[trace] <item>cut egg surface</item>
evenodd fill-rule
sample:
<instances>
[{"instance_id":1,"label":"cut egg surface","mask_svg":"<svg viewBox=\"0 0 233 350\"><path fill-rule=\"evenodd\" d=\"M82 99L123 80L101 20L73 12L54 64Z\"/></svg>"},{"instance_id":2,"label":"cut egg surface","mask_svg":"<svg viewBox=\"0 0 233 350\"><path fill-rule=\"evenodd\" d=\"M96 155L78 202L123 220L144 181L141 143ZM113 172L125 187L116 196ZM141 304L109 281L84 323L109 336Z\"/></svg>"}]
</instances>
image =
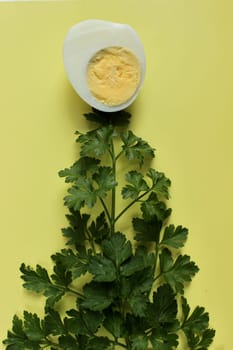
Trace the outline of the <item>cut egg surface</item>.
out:
<instances>
[{"instance_id":1,"label":"cut egg surface","mask_svg":"<svg viewBox=\"0 0 233 350\"><path fill-rule=\"evenodd\" d=\"M64 42L63 53L64 66L69 80L74 89L83 100L91 106L99 110L107 112L112 112L121 110L127 107L134 101L138 94L144 80L146 65L145 55L143 46L137 34L133 28L126 24L115 23L101 20L85 20L74 25L68 32Z\"/></svg>"}]
</instances>

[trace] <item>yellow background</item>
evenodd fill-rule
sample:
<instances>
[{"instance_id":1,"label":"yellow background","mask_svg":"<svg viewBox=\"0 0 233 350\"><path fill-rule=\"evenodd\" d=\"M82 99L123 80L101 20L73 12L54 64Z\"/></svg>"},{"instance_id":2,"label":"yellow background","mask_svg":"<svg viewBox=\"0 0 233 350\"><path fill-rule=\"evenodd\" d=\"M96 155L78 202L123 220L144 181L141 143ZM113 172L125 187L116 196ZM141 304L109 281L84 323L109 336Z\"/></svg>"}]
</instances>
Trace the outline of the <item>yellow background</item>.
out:
<instances>
[{"instance_id":1,"label":"yellow background","mask_svg":"<svg viewBox=\"0 0 233 350\"><path fill-rule=\"evenodd\" d=\"M41 312L38 299L22 289L19 270L22 261L33 266L36 262L51 269L50 255L64 247L59 228L66 226L65 213L63 202L66 186L56 173L72 163L78 155L74 133L76 129L87 130L87 126L81 115L90 109L74 92L68 82L63 68L62 47L67 30L78 21L90 18L96 18L128 23L136 29L144 44L147 58L147 70L146 79L139 97L130 109L133 113L131 128L157 149L157 158L154 165L172 179L172 185L170 205L173 209L172 221L176 224L182 224L191 230L185 250L199 266L200 270L186 294L192 306L203 305L209 311L211 320L210 325L217 330L212 350L231 350L232 346L233 284L232 278L233 258L233 226L232 222L233 174L232 152L233 148L233 98L233 4L231 0L116 0L79 0L42 3L0 3L0 155L1 165L0 198L1 231L0 240L0 267L1 277L0 300L0 339L5 338L7 329L11 327L12 314L21 314L24 309Z\"/></svg>"}]
</instances>

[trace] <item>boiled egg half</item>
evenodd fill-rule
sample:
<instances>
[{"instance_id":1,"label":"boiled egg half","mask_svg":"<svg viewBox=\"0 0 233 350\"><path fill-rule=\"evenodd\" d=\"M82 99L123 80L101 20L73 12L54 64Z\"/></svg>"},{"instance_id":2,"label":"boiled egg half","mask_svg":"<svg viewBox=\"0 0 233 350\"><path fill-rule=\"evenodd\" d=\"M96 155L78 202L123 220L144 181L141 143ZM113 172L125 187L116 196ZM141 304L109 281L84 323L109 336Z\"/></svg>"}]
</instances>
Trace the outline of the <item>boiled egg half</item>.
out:
<instances>
[{"instance_id":1,"label":"boiled egg half","mask_svg":"<svg viewBox=\"0 0 233 350\"><path fill-rule=\"evenodd\" d=\"M68 32L64 42L63 53L64 66L69 80L75 90L82 99L91 106L101 111L110 112L118 111L124 109L134 101L138 94L142 85L145 75L146 63L144 49L142 44L135 30L129 25L100 20L85 20L74 25Z\"/></svg>"}]
</instances>

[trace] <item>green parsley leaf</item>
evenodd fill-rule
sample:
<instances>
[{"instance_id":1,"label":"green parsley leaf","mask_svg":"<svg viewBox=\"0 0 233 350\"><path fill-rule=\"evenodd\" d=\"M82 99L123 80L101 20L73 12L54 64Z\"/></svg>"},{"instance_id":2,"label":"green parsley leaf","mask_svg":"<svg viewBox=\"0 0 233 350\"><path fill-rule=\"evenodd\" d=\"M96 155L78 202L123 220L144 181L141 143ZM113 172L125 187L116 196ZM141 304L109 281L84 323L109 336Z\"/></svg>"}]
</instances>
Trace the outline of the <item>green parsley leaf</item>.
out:
<instances>
[{"instance_id":1,"label":"green parsley leaf","mask_svg":"<svg viewBox=\"0 0 233 350\"><path fill-rule=\"evenodd\" d=\"M162 238L161 244L175 248L179 248L183 247L188 235L188 230L185 228L181 226L174 227L176 226L172 225L169 225L169 226L165 228L163 239Z\"/></svg>"},{"instance_id":2,"label":"green parsley leaf","mask_svg":"<svg viewBox=\"0 0 233 350\"><path fill-rule=\"evenodd\" d=\"M147 318L141 317L137 317L135 316L131 313L127 313L126 318L127 331L129 335L133 335L132 336L145 334L145 330L146 331L151 328L150 327L147 321Z\"/></svg>"},{"instance_id":3,"label":"green parsley leaf","mask_svg":"<svg viewBox=\"0 0 233 350\"><path fill-rule=\"evenodd\" d=\"M127 159L130 160L135 160L139 161L140 167L143 163L145 158L153 158L154 156L154 149L150 147L150 145L145 141L135 135L132 131L127 131L129 132L124 132L120 135L123 142L123 144L122 148L124 152Z\"/></svg>"},{"instance_id":4,"label":"green parsley leaf","mask_svg":"<svg viewBox=\"0 0 233 350\"><path fill-rule=\"evenodd\" d=\"M112 261L105 257L100 255L97 255L90 258L88 266L88 270L93 276L94 281L103 282L111 282L117 279L117 274L116 269Z\"/></svg>"},{"instance_id":5,"label":"green parsley leaf","mask_svg":"<svg viewBox=\"0 0 233 350\"><path fill-rule=\"evenodd\" d=\"M114 287L113 284L109 285L106 283L100 283L92 281L84 286L83 290L84 294L84 300L81 300L79 304L80 304L81 307L89 309L93 311L101 311L105 309L110 306L113 301L115 297L116 291L114 291Z\"/></svg>"},{"instance_id":6,"label":"green parsley leaf","mask_svg":"<svg viewBox=\"0 0 233 350\"><path fill-rule=\"evenodd\" d=\"M70 168L66 168L58 173L60 177L65 177L65 182L70 183L75 182L81 176L86 176L88 172L90 174L91 174L95 173L98 169L98 165L101 161L98 159L93 158L89 157L81 157L80 159L73 164Z\"/></svg>"},{"instance_id":7,"label":"green parsley leaf","mask_svg":"<svg viewBox=\"0 0 233 350\"><path fill-rule=\"evenodd\" d=\"M139 255L133 255L126 263L121 266L120 271L122 276L130 276L134 274L136 272L144 270L145 266L143 257Z\"/></svg>"},{"instance_id":8,"label":"green parsley leaf","mask_svg":"<svg viewBox=\"0 0 233 350\"><path fill-rule=\"evenodd\" d=\"M84 335L80 335L76 336L76 337L78 341L79 347L78 349L82 350L86 350L87 349L89 337Z\"/></svg>"},{"instance_id":9,"label":"green parsley leaf","mask_svg":"<svg viewBox=\"0 0 233 350\"><path fill-rule=\"evenodd\" d=\"M185 282L190 282L193 276L198 272L198 268L194 262L190 261L190 257L186 255L179 255L177 259L174 262L171 253L168 249L164 249L160 255L160 268L164 278L167 283L172 287L175 292L183 294L184 290L184 286Z\"/></svg>"},{"instance_id":10,"label":"green parsley leaf","mask_svg":"<svg viewBox=\"0 0 233 350\"><path fill-rule=\"evenodd\" d=\"M145 335L136 335L131 337L132 350L147 350L148 348L148 337Z\"/></svg>"},{"instance_id":11,"label":"green parsley leaf","mask_svg":"<svg viewBox=\"0 0 233 350\"><path fill-rule=\"evenodd\" d=\"M70 223L70 227L62 229L63 236L67 238L68 240L66 244L69 245L73 245L78 246L83 245L86 238L87 224L90 217L90 215L86 214L81 214L80 211L74 211L71 207L70 212L70 214L67 214L66 217Z\"/></svg>"},{"instance_id":12,"label":"green parsley leaf","mask_svg":"<svg viewBox=\"0 0 233 350\"><path fill-rule=\"evenodd\" d=\"M215 335L215 330L211 329L203 329L203 331L202 332L198 334L194 333L190 328L187 332L187 329L186 332L187 342L190 350L207 350L212 343Z\"/></svg>"},{"instance_id":13,"label":"green parsley leaf","mask_svg":"<svg viewBox=\"0 0 233 350\"><path fill-rule=\"evenodd\" d=\"M149 190L149 188L145 180L144 179L142 174L134 170L129 172L128 172L125 177L126 181L130 184L128 184L124 187L123 188L121 194L122 192L122 197L125 199L130 198L135 199L139 196L140 192Z\"/></svg>"},{"instance_id":14,"label":"green parsley leaf","mask_svg":"<svg viewBox=\"0 0 233 350\"><path fill-rule=\"evenodd\" d=\"M122 278L121 281L121 294L123 298L126 298L132 294L136 295L140 295L145 293L149 293L152 287L154 275L153 277L153 269L148 267L141 271L135 273L131 276L126 278Z\"/></svg>"},{"instance_id":15,"label":"green parsley leaf","mask_svg":"<svg viewBox=\"0 0 233 350\"><path fill-rule=\"evenodd\" d=\"M84 114L87 120L97 123L101 125L108 125L110 124L116 126L121 126L128 125L130 120L131 115L128 111L122 110L114 112L105 112L92 108L93 112L87 113Z\"/></svg>"},{"instance_id":16,"label":"green parsley leaf","mask_svg":"<svg viewBox=\"0 0 233 350\"><path fill-rule=\"evenodd\" d=\"M27 338L25 333L23 329L23 322L21 319L20 320L16 314L13 318L13 320L12 331L14 332L8 331L7 336L7 340L6 338L3 342L3 344L7 345L7 350L24 350L25 348L25 341L27 341Z\"/></svg>"},{"instance_id":17,"label":"green parsley leaf","mask_svg":"<svg viewBox=\"0 0 233 350\"><path fill-rule=\"evenodd\" d=\"M143 260L144 266L145 268L149 267L150 268L154 268L155 258L155 253L150 251L149 251L147 247L143 245L140 245L136 247L135 252L135 256L140 256Z\"/></svg>"},{"instance_id":18,"label":"green parsley leaf","mask_svg":"<svg viewBox=\"0 0 233 350\"><path fill-rule=\"evenodd\" d=\"M126 334L126 326L121 314L120 313L115 311L115 312L109 310L105 312L105 318L103 324L106 330L112 334L115 338L123 338Z\"/></svg>"},{"instance_id":19,"label":"green parsley leaf","mask_svg":"<svg viewBox=\"0 0 233 350\"><path fill-rule=\"evenodd\" d=\"M172 350L176 348L178 344L178 337L176 334L172 333L169 334L169 333L162 334L158 332L154 331L150 338L151 343L154 350Z\"/></svg>"},{"instance_id":20,"label":"green parsley leaf","mask_svg":"<svg viewBox=\"0 0 233 350\"><path fill-rule=\"evenodd\" d=\"M51 275L52 280L54 281L56 285L64 287L67 288L72 281L72 275L71 271L67 270L67 269L62 262L62 260L57 260L56 262L55 260L55 265L53 269L54 270L54 274Z\"/></svg>"},{"instance_id":21,"label":"green parsley leaf","mask_svg":"<svg viewBox=\"0 0 233 350\"><path fill-rule=\"evenodd\" d=\"M158 222L162 222L169 217L171 213L171 209L170 208L168 209L166 208L166 204L158 199L157 195L153 192L152 192L146 200L142 202L141 207L141 212L142 210L144 220L148 221L157 219Z\"/></svg>"},{"instance_id":22,"label":"green parsley leaf","mask_svg":"<svg viewBox=\"0 0 233 350\"><path fill-rule=\"evenodd\" d=\"M77 140L77 142L81 143L81 150L80 155L86 157L84 156L89 156L93 153L95 157L103 156L105 153L109 152L109 147L113 139L116 135L116 133L113 127L114 126L109 125L108 126L104 126L91 131L86 133L87 134L80 134L78 131L79 136Z\"/></svg>"},{"instance_id":23,"label":"green parsley leaf","mask_svg":"<svg viewBox=\"0 0 233 350\"><path fill-rule=\"evenodd\" d=\"M169 199L169 192L168 190L171 184L171 181L161 172L159 172L153 169L151 169L147 172L147 176L151 179L152 183L152 190L158 195L160 195L167 199Z\"/></svg>"},{"instance_id":24,"label":"green parsley leaf","mask_svg":"<svg viewBox=\"0 0 233 350\"><path fill-rule=\"evenodd\" d=\"M44 327L42 325L41 321L37 315L35 314L30 313L26 311L24 311L24 325L25 333L30 341L39 341L45 337L46 335Z\"/></svg>"},{"instance_id":25,"label":"green parsley leaf","mask_svg":"<svg viewBox=\"0 0 233 350\"><path fill-rule=\"evenodd\" d=\"M93 176L93 180L98 184L98 188L96 189L95 190L98 197L102 198L106 197L108 191L112 190L117 184L111 167L99 167L98 172L96 172Z\"/></svg>"},{"instance_id":26,"label":"green parsley leaf","mask_svg":"<svg viewBox=\"0 0 233 350\"><path fill-rule=\"evenodd\" d=\"M70 270L72 274L72 279L79 277L87 272L87 267L89 259L88 253L87 253L85 248L80 246L77 253L70 249L62 249L60 253L55 253L57 254L52 255L52 259L57 263L61 263L65 268L66 270Z\"/></svg>"},{"instance_id":27,"label":"green parsley leaf","mask_svg":"<svg viewBox=\"0 0 233 350\"><path fill-rule=\"evenodd\" d=\"M71 208L75 210L76 211L80 210L85 204L89 207L87 208L91 208L95 205L97 197L93 187L93 185L91 180L85 177L79 177L75 184L75 185L68 189L68 191L69 195L65 196L64 201L65 205L69 208Z\"/></svg>"},{"instance_id":28,"label":"green parsley leaf","mask_svg":"<svg viewBox=\"0 0 233 350\"><path fill-rule=\"evenodd\" d=\"M103 211L96 219L95 221L93 220L88 228L88 230L96 243L101 243L105 238L109 236L109 232L110 230L108 224L106 220L105 214Z\"/></svg>"},{"instance_id":29,"label":"green parsley leaf","mask_svg":"<svg viewBox=\"0 0 233 350\"><path fill-rule=\"evenodd\" d=\"M67 330L61 318L59 313L55 310L51 308L47 308L46 311L46 315L44 321L44 326L46 330L47 334L51 334L55 336L57 335L61 335L67 333Z\"/></svg>"},{"instance_id":30,"label":"green parsley leaf","mask_svg":"<svg viewBox=\"0 0 233 350\"><path fill-rule=\"evenodd\" d=\"M190 312L190 307L187 302L187 299L183 296L181 296L181 301L182 311L183 325L184 323L188 317Z\"/></svg>"},{"instance_id":31,"label":"green parsley leaf","mask_svg":"<svg viewBox=\"0 0 233 350\"><path fill-rule=\"evenodd\" d=\"M109 350L110 342L110 341L107 337L99 336L97 337L95 337L91 338L86 349L89 350Z\"/></svg>"},{"instance_id":32,"label":"green parsley leaf","mask_svg":"<svg viewBox=\"0 0 233 350\"><path fill-rule=\"evenodd\" d=\"M199 348L199 350L207 350L212 343L215 335L215 330L213 329L207 329L203 331L201 335L201 339L200 339L198 344Z\"/></svg>"},{"instance_id":33,"label":"green parsley leaf","mask_svg":"<svg viewBox=\"0 0 233 350\"><path fill-rule=\"evenodd\" d=\"M86 205L90 208L94 206L98 197L102 198L106 197L108 191L112 190L117 184L113 175L111 167L99 167L97 172L94 173L91 179L84 176L79 176L74 185L70 188L68 190L69 195L65 196L64 201L65 199L65 205L72 209L72 207L75 211L79 211L82 207ZM94 181L97 185L97 187L94 186Z\"/></svg>"},{"instance_id":34,"label":"green parsley leaf","mask_svg":"<svg viewBox=\"0 0 233 350\"><path fill-rule=\"evenodd\" d=\"M65 319L65 321L66 325L70 332L80 335L88 335L96 333L98 329L102 323L103 319L103 314L99 312L96 312L88 310L82 310L78 311L74 309L70 309L72 310L67 311L67 315L71 317Z\"/></svg>"},{"instance_id":35,"label":"green parsley leaf","mask_svg":"<svg viewBox=\"0 0 233 350\"><path fill-rule=\"evenodd\" d=\"M121 266L120 271L122 276L130 276L137 272L143 271L143 269L145 273L145 269L149 267L154 267L155 255L151 251L150 254L145 246L138 246L135 251L135 254L133 255Z\"/></svg>"},{"instance_id":36,"label":"green parsley leaf","mask_svg":"<svg viewBox=\"0 0 233 350\"><path fill-rule=\"evenodd\" d=\"M16 314L13 319L13 325L12 329L14 333L18 335L21 339L25 338L25 334L23 330L23 321L21 319L20 320Z\"/></svg>"},{"instance_id":37,"label":"green parsley leaf","mask_svg":"<svg viewBox=\"0 0 233 350\"><path fill-rule=\"evenodd\" d=\"M131 257L132 253L132 246L130 241L127 241L125 236L121 233L118 232L113 235L107 240L103 240L102 244L103 254L108 258L114 262L117 267L118 267L130 257Z\"/></svg>"},{"instance_id":38,"label":"green parsley leaf","mask_svg":"<svg viewBox=\"0 0 233 350\"><path fill-rule=\"evenodd\" d=\"M153 269L149 267L141 271L135 273L129 277L121 279L121 289L120 287L122 297L129 303L131 309L135 316L139 316L141 317L145 316L146 311L149 300L148 301L148 296L153 284Z\"/></svg>"},{"instance_id":39,"label":"green parsley leaf","mask_svg":"<svg viewBox=\"0 0 233 350\"><path fill-rule=\"evenodd\" d=\"M22 264L20 268L20 271L24 274L20 277L26 282L23 285L25 288L33 291L39 293L44 291L51 283L51 281L48 275L47 270L43 268L39 265L36 265L36 269L35 271L29 266L24 265L26 264Z\"/></svg>"},{"instance_id":40,"label":"green parsley leaf","mask_svg":"<svg viewBox=\"0 0 233 350\"><path fill-rule=\"evenodd\" d=\"M31 290L37 293L43 293L43 295L47 297L47 301L46 302L47 306L53 306L56 302L60 300L65 293L65 289L58 286L54 285L50 279L46 270L39 265L36 265L36 270L34 270L29 266L25 266L25 264L21 264L20 271L24 274L20 276L25 282L24 281L23 287L29 290Z\"/></svg>"},{"instance_id":41,"label":"green parsley leaf","mask_svg":"<svg viewBox=\"0 0 233 350\"><path fill-rule=\"evenodd\" d=\"M190 329L195 333L199 333L203 331L204 329L208 328L209 320L209 314L205 311L204 307L197 306L190 315L190 308L187 303L187 301L183 296L182 298L182 308L184 316L184 320L182 328L185 331Z\"/></svg>"},{"instance_id":42,"label":"green parsley leaf","mask_svg":"<svg viewBox=\"0 0 233 350\"><path fill-rule=\"evenodd\" d=\"M140 294L132 293L128 298L127 300L129 304L134 315L137 316L144 317L146 314L148 304L148 300L145 298L144 294Z\"/></svg>"},{"instance_id":43,"label":"green parsley leaf","mask_svg":"<svg viewBox=\"0 0 233 350\"><path fill-rule=\"evenodd\" d=\"M150 242L156 242L158 243L162 226L162 222L158 220L156 216L154 216L154 218L149 221L145 221L144 219L138 218L134 218L133 221L133 225L134 229L136 232L135 240L139 241Z\"/></svg>"},{"instance_id":44,"label":"green parsley leaf","mask_svg":"<svg viewBox=\"0 0 233 350\"><path fill-rule=\"evenodd\" d=\"M156 329L157 325L164 326L168 327L168 325L173 325L176 320L177 312L177 304L174 291L172 289L169 284L164 284L158 288L153 294L153 302L148 306L147 315L148 322L150 323L151 327Z\"/></svg>"},{"instance_id":45,"label":"green parsley leaf","mask_svg":"<svg viewBox=\"0 0 233 350\"><path fill-rule=\"evenodd\" d=\"M23 350L27 349L32 350L37 350L41 349L40 343L44 341L47 334L43 321L40 320L37 315L24 311L24 322L14 315L13 322L13 326L12 328L13 332L8 331L8 338L2 342L7 346L6 350Z\"/></svg>"},{"instance_id":46,"label":"green parsley leaf","mask_svg":"<svg viewBox=\"0 0 233 350\"><path fill-rule=\"evenodd\" d=\"M59 348L62 348L64 350L77 350L81 349L75 338L71 335L63 335L59 337Z\"/></svg>"}]
</instances>

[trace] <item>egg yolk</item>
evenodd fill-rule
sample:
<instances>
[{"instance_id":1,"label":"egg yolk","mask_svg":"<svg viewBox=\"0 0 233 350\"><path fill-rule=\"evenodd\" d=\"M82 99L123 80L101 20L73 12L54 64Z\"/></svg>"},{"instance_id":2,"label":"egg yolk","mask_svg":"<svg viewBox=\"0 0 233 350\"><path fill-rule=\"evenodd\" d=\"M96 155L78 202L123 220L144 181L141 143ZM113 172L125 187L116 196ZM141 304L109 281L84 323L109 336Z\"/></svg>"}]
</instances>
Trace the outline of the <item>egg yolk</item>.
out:
<instances>
[{"instance_id":1,"label":"egg yolk","mask_svg":"<svg viewBox=\"0 0 233 350\"><path fill-rule=\"evenodd\" d=\"M104 49L103 49L96 53L89 62L87 69L87 84L90 91L95 98L104 104L111 106L119 105L127 101L134 95L140 82L141 74L140 64L136 56L129 50L123 47L109 47Z\"/></svg>"}]
</instances>

